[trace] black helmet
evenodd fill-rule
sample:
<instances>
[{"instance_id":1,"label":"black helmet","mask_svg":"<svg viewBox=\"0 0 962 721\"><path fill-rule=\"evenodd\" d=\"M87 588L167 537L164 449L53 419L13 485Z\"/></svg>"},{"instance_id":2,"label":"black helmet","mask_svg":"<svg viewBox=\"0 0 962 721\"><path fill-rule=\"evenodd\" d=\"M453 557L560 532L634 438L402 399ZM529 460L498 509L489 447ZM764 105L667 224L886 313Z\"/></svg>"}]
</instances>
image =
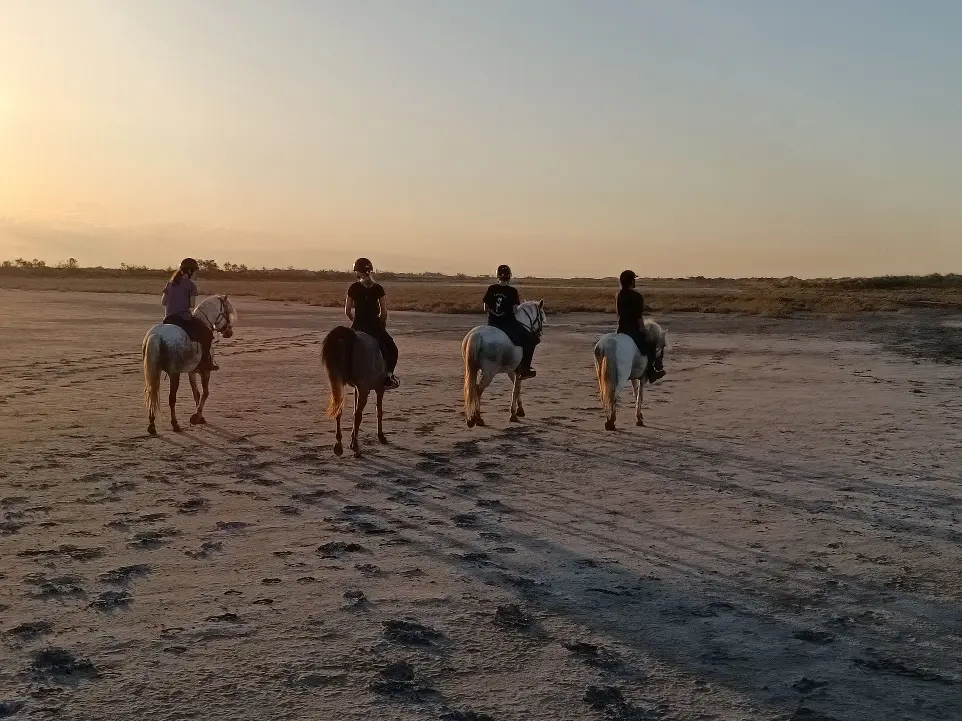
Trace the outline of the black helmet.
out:
<instances>
[{"instance_id":1,"label":"black helmet","mask_svg":"<svg viewBox=\"0 0 962 721\"><path fill-rule=\"evenodd\" d=\"M633 270L624 270L620 275L620 282L622 287L627 288L631 286L634 281L637 277Z\"/></svg>"},{"instance_id":2,"label":"black helmet","mask_svg":"<svg viewBox=\"0 0 962 721\"><path fill-rule=\"evenodd\" d=\"M357 259L353 267L354 272L361 273L368 273L374 271L374 267L371 261L367 258L362 257Z\"/></svg>"},{"instance_id":3,"label":"black helmet","mask_svg":"<svg viewBox=\"0 0 962 721\"><path fill-rule=\"evenodd\" d=\"M513 275L509 266L505 264L503 264L498 267L497 272L497 276L500 278L505 276L509 278Z\"/></svg>"},{"instance_id":4,"label":"black helmet","mask_svg":"<svg viewBox=\"0 0 962 721\"><path fill-rule=\"evenodd\" d=\"M185 258L180 265L180 270L186 272L199 270L199 266L196 260L192 258Z\"/></svg>"}]
</instances>

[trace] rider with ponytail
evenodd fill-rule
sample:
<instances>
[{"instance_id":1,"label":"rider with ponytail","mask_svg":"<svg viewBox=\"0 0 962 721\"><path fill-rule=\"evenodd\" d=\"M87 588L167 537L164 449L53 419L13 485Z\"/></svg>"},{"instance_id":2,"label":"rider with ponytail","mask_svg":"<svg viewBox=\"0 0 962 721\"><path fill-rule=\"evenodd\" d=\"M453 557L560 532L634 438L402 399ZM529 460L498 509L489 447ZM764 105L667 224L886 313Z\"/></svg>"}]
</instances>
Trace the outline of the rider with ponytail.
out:
<instances>
[{"instance_id":1,"label":"rider with ponytail","mask_svg":"<svg viewBox=\"0 0 962 721\"><path fill-rule=\"evenodd\" d=\"M211 347L214 336L213 330L201 319L194 316L192 312L196 302L197 288L192 278L199 269L197 261L192 258L186 258L165 286L162 296L162 303L165 307L166 316L162 322L179 326L186 331L192 341L200 343L202 347L202 357L196 371L212 371L220 369L212 360Z\"/></svg>"}]
</instances>

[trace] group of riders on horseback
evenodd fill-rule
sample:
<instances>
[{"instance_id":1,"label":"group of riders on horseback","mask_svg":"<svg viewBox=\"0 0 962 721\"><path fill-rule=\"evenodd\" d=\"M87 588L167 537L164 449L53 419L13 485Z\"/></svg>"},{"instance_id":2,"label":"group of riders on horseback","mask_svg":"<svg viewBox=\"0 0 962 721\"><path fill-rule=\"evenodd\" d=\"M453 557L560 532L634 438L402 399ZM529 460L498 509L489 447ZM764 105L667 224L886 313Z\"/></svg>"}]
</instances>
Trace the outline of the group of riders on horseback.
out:
<instances>
[{"instance_id":1,"label":"group of riders on horseback","mask_svg":"<svg viewBox=\"0 0 962 721\"><path fill-rule=\"evenodd\" d=\"M385 389L399 388L399 381L395 374L399 354L397 345L386 329L388 317L383 286L374 280L374 266L368 258L358 258L353 267L357 280L348 287L345 302L345 314L351 322L352 329L372 336L380 347L387 374ZM161 300L165 308L164 324L177 325L186 331L191 340L202 345L202 357L196 371L218 371L211 354L211 345L214 338L213 328L191 313L198 293L193 278L200 268L194 258L185 258L164 288ZM498 282L489 286L482 299L482 306L488 315L488 325L501 329L514 344L522 349L521 361L516 371L523 380L537 375L531 365L534 351L541 338L518 320L516 313L521 300L517 289L511 285L512 273L508 265L500 265L497 270ZM644 298L635 288L637 276L632 270L624 270L620 276L620 289L617 296L618 332L630 336L647 360L647 378L652 383L665 375L661 357L656 355L656 347L647 339L643 328Z\"/></svg>"}]
</instances>

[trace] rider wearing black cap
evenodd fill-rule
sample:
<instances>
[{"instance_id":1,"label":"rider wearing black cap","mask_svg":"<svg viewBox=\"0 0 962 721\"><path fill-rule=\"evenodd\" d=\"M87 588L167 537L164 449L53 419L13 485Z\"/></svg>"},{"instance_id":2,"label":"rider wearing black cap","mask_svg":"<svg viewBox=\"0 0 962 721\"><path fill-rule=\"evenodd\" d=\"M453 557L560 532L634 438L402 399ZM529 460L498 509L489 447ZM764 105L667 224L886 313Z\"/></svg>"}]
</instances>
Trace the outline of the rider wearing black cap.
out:
<instances>
[{"instance_id":1,"label":"rider wearing black cap","mask_svg":"<svg viewBox=\"0 0 962 721\"><path fill-rule=\"evenodd\" d=\"M647 341L643 329L644 298L635 288L636 274L630 270L626 270L621 273L620 278L621 289L617 296L617 311L619 319L617 332L629 335L634 341L642 354L648 358L647 371L649 382L654 382L665 375L665 371L655 356L656 350L653 343Z\"/></svg>"},{"instance_id":2,"label":"rider wearing black cap","mask_svg":"<svg viewBox=\"0 0 962 721\"><path fill-rule=\"evenodd\" d=\"M509 284L512 276L511 269L506 265L500 265L497 271L499 283L490 285L483 299L483 307L488 313L488 324L497 327L506 333L513 344L522 348L522 358L517 370L523 379L536 376L536 371L530 367L535 347L538 342L537 337L516 318L516 311L521 302L518 290Z\"/></svg>"},{"instance_id":3,"label":"rider wearing black cap","mask_svg":"<svg viewBox=\"0 0 962 721\"><path fill-rule=\"evenodd\" d=\"M191 340L202 345L202 356L196 371L214 371L220 369L213 361L211 354L211 347L214 337L213 329L191 313L196 301L197 288L191 277L200 269L197 261L192 258L185 258L164 288L162 296L162 303L165 307L164 323L176 325L185 330Z\"/></svg>"},{"instance_id":4,"label":"rider wearing black cap","mask_svg":"<svg viewBox=\"0 0 962 721\"><path fill-rule=\"evenodd\" d=\"M385 389L395 389L401 384L394 373L398 360L398 347L386 329L387 313L384 288L373 280L374 266L368 258L358 258L354 265L353 269L358 279L348 289L345 304L345 313L352 322L352 329L363 332L375 338L379 344L385 363L387 374Z\"/></svg>"}]
</instances>

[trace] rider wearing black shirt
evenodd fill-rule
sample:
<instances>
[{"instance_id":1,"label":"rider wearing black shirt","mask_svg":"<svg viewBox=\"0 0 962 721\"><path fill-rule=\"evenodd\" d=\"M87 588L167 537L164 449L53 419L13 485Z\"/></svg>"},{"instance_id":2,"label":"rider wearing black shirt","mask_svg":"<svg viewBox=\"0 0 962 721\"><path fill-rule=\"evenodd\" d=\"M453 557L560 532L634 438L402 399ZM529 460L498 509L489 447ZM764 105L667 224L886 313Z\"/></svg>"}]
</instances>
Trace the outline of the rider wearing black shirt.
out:
<instances>
[{"instance_id":1,"label":"rider wearing black shirt","mask_svg":"<svg viewBox=\"0 0 962 721\"><path fill-rule=\"evenodd\" d=\"M649 343L643 330L644 300L642 294L635 290L635 272L626 269L620 276L621 289L617 296L617 311L619 320L617 332L629 335L634 341L642 354L648 358L647 371L649 382L654 382L665 375L665 371L655 356L655 348L653 343Z\"/></svg>"},{"instance_id":2,"label":"rider wearing black shirt","mask_svg":"<svg viewBox=\"0 0 962 721\"><path fill-rule=\"evenodd\" d=\"M358 278L348 289L344 312L352 322L352 329L368 334L377 340L385 363L387 373L386 390L399 387L399 382L394 373L398 360L398 347L386 329L386 310L383 299L385 295L384 288L373 280L373 265L368 258L359 258L353 266Z\"/></svg>"},{"instance_id":3,"label":"rider wearing black shirt","mask_svg":"<svg viewBox=\"0 0 962 721\"><path fill-rule=\"evenodd\" d=\"M530 378L536 376L536 371L531 368L534 349L538 342L537 337L517 319L515 312L521 301L517 289L510 285L511 271L507 265L501 265L498 269L499 283L490 285L483 299L484 308L488 313L488 324L498 328L506 333L513 344L522 348L522 359L517 369L522 378Z\"/></svg>"}]
</instances>

